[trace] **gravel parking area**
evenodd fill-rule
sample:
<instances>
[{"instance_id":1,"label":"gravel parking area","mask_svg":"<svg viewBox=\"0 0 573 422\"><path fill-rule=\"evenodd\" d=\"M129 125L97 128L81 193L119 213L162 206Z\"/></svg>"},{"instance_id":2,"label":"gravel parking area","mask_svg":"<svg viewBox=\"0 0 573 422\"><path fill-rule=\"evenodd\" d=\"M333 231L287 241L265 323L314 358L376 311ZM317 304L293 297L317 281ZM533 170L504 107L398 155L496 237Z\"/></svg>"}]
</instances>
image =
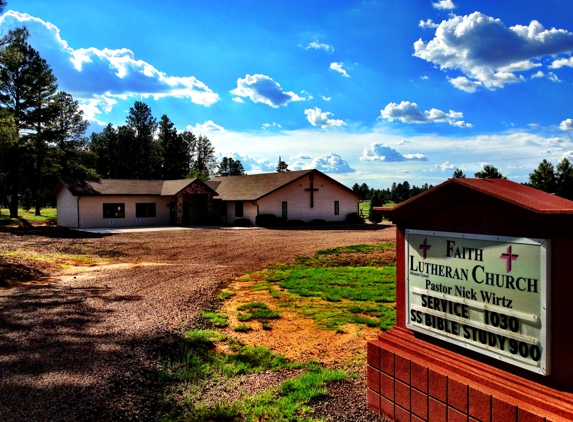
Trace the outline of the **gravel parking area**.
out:
<instances>
[{"instance_id":1,"label":"gravel parking area","mask_svg":"<svg viewBox=\"0 0 573 422\"><path fill-rule=\"evenodd\" d=\"M172 334L200 322L199 311L209 307L221 289L234 277L303 255L309 255L320 249L353 244L394 241L395 228L387 227L377 230L204 230L153 232L106 235L76 232L52 228L0 230L0 255L18 249L40 253L93 254L111 260L114 265L100 266L74 273L70 270L64 274L44 265L36 271L61 278L46 279L42 283L0 287L0 421L157 420L161 414L157 404L161 389L156 374L157 357L170 341ZM336 421L378 420L344 414L344 410L334 404ZM348 392L354 400L365 400L364 394L354 384ZM341 400L350 400L342 391Z\"/></svg>"}]
</instances>

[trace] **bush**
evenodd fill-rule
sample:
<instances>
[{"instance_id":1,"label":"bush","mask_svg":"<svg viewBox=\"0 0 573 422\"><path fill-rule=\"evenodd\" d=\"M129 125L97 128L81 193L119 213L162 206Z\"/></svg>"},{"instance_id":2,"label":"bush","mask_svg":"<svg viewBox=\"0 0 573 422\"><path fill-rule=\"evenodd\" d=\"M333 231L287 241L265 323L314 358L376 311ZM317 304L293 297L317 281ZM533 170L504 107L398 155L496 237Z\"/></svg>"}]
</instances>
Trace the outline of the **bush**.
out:
<instances>
[{"instance_id":1,"label":"bush","mask_svg":"<svg viewBox=\"0 0 573 422\"><path fill-rule=\"evenodd\" d=\"M282 219L273 214L261 214L256 217L256 225L260 227L277 227L281 225L282 225Z\"/></svg>"},{"instance_id":2,"label":"bush","mask_svg":"<svg viewBox=\"0 0 573 422\"><path fill-rule=\"evenodd\" d=\"M251 222L248 218L240 217L236 217L233 222L233 225L237 227L251 227L252 223Z\"/></svg>"},{"instance_id":3,"label":"bush","mask_svg":"<svg viewBox=\"0 0 573 422\"><path fill-rule=\"evenodd\" d=\"M357 212L353 212L353 213L348 214L346 218L346 222L350 224L363 224L365 223L365 219L360 216L359 216Z\"/></svg>"},{"instance_id":4,"label":"bush","mask_svg":"<svg viewBox=\"0 0 573 422\"><path fill-rule=\"evenodd\" d=\"M304 226L307 224L304 222L305 221L293 219L295 220L288 220L287 222L287 226L292 227L299 227Z\"/></svg>"},{"instance_id":5,"label":"bush","mask_svg":"<svg viewBox=\"0 0 573 422\"><path fill-rule=\"evenodd\" d=\"M310 221L309 225L314 226L323 226L327 224L326 220L320 219L312 219L314 220Z\"/></svg>"}]
</instances>

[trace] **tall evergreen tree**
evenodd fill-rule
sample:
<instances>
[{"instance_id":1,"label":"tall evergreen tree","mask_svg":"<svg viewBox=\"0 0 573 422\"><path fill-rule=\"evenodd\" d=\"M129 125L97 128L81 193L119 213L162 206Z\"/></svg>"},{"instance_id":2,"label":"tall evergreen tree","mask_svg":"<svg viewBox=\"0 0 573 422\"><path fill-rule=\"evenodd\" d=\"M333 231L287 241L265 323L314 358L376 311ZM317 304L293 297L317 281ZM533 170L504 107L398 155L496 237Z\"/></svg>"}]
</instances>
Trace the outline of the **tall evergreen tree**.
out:
<instances>
[{"instance_id":1,"label":"tall evergreen tree","mask_svg":"<svg viewBox=\"0 0 573 422\"><path fill-rule=\"evenodd\" d=\"M215 150L209 139L203 135L199 135L195 147L190 176L198 178L201 180L208 180L214 173L217 165L215 157Z\"/></svg>"},{"instance_id":2,"label":"tall evergreen tree","mask_svg":"<svg viewBox=\"0 0 573 422\"><path fill-rule=\"evenodd\" d=\"M461 169L456 169L453 174L452 177L453 178L466 178L466 176Z\"/></svg>"},{"instance_id":3,"label":"tall evergreen tree","mask_svg":"<svg viewBox=\"0 0 573 422\"><path fill-rule=\"evenodd\" d=\"M190 131L180 135L175 128L174 124L170 120L167 115L163 115L160 120L158 134L159 142L161 146L162 158L162 178L166 180L181 179L186 177L190 170L191 154L190 146L195 137Z\"/></svg>"},{"instance_id":4,"label":"tall evergreen tree","mask_svg":"<svg viewBox=\"0 0 573 422\"><path fill-rule=\"evenodd\" d=\"M557 190L557 195L570 200L573 200L573 167L570 161L565 157L557 166L556 170Z\"/></svg>"},{"instance_id":5,"label":"tall evergreen tree","mask_svg":"<svg viewBox=\"0 0 573 422\"><path fill-rule=\"evenodd\" d=\"M240 160L235 160L231 157L223 157L218 167L216 175L221 176L231 176L244 175L246 174L243 166Z\"/></svg>"},{"instance_id":6,"label":"tall evergreen tree","mask_svg":"<svg viewBox=\"0 0 573 422\"><path fill-rule=\"evenodd\" d=\"M159 145L154 139L155 132L157 128L157 120L153 117L151 109L148 105L140 101L136 101L129 111L126 121L127 126L132 130L135 136L132 151L133 166L131 178L140 179L150 179L162 177L158 173L161 163L160 150ZM133 140L129 138L125 140Z\"/></svg>"},{"instance_id":7,"label":"tall evergreen tree","mask_svg":"<svg viewBox=\"0 0 573 422\"><path fill-rule=\"evenodd\" d=\"M0 45L6 45L0 53L0 107L12 116L13 122L17 132L17 136L7 154L6 182L10 197L10 217L17 218L18 204L21 187L21 181L26 181L31 184L37 200L37 193L42 176L47 141L44 130L51 117L49 110L49 101L57 89L56 80L47 64L40 56L27 42L28 33L24 30L11 31L0 41ZM26 164L31 166L25 169Z\"/></svg>"},{"instance_id":8,"label":"tall evergreen tree","mask_svg":"<svg viewBox=\"0 0 573 422\"><path fill-rule=\"evenodd\" d=\"M99 133L93 133L91 134L89 146L90 150L96 157L95 168L96 172L103 178L116 178L118 173L119 157L117 152L118 144L118 134L116 129L110 123Z\"/></svg>"},{"instance_id":9,"label":"tall evergreen tree","mask_svg":"<svg viewBox=\"0 0 573 422\"><path fill-rule=\"evenodd\" d=\"M557 179L555 174L555 170L553 165L545 159L540 163L538 168L533 171L529 176L529 185L537 189L544 191L548 193L556 193L557 189Z\"/></svg>"},{"instance_id":10,"label":"tall evergreen tree","mask_svg":"<svg viewBox=\"0 0 573 422\"><path fill-rule=\"evenodd\" d=\"M501 174L497 168L491 165L485 165L483 169L479 174L481 179L506 179L506 177Z\"/></svg>"}]
</instances>

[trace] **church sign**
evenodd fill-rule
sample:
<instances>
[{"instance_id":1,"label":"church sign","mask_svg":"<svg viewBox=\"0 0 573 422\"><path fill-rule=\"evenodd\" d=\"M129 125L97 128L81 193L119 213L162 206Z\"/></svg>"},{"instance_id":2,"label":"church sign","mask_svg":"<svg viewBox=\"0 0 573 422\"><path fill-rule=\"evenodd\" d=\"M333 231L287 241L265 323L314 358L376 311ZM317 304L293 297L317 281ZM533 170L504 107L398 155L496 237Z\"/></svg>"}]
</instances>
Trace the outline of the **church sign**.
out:
<instances>
[{"instance_id":1,"label":"church sign","mask_svg":"<svg viewBox=\"0 0 573 422\"><path fill-rule=\"evenodd\" d=\"M461 346L474 351L543 375L549 375L550 371L548 291L550 254L549 240L416 230L406 230L406 326L411 329Z\"/></svg>"}]
</instances>

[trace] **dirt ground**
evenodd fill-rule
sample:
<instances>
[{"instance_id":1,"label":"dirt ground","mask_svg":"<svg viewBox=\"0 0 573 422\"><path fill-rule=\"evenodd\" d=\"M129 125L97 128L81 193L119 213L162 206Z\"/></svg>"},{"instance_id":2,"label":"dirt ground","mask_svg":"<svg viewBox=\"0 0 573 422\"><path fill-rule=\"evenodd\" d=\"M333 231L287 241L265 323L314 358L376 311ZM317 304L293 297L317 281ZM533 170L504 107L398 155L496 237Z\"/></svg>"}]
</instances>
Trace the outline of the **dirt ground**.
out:
<instances>
[{"instance_id":1,"label":"dirt ground","mask_svg":"<svg viewBox=\"0 0 573 422\"><path fill-rule=\"evenodd\" d=\"M395 228L389 226L376 230L209 230L178 232L151 232L104 236L51 228L0 230L0 396L0 421L59 420L155 420L159 418L158 398L161 393L156 371L157 357L173 336L187 327L203 324L199 311L210 307L221 289L243 274L264 269L273 264L312 254L317 250L347 245L394 241ZM292 326L287 329L304 335L304 342L285 338L284 332L276 330L266 345L295 359L315 357L332 365L342 363L356 352L357 341L348 341L353 335L362 342L373 333L364 330L334 337L331 332L321 338L307 323L285 318ZM358 403L345 415L343 407L331 420L376 420L359 412L365 407L364 386L348 383L347 391L335 392L347 400L350 396ZM59 254L92 255L97 258L93 263L57 261ZM47 262L39 262L37 254L47 254L52 258ZM321 417L329 417L328 409L322 408Z\"/></svg>"}]
</instances>

